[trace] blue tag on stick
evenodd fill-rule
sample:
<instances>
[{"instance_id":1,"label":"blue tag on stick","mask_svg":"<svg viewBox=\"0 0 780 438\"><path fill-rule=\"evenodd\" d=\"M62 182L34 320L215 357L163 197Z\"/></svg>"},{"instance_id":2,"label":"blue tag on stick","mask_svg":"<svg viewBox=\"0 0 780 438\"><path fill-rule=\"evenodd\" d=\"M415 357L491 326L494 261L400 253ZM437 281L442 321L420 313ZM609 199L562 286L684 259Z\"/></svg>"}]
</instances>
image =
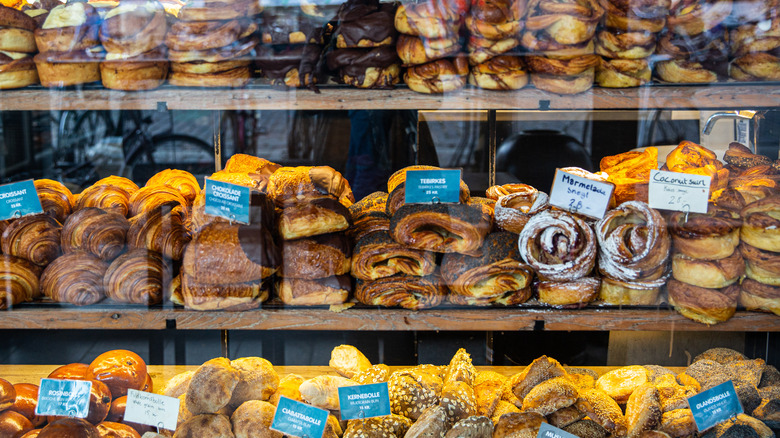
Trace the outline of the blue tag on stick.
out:
<instances>
[{"instance_id":1,"label":"blue tag on stick","mask_svg":"<svg viewBox=\"0 0 780 438\"><path fill-rule=\"evenodd\" d=\"M7 184L0 186L0 220L5 220L35 214L39 214L43 212L33 180L28 180Z\"/></svg>"},{"instance_id":2,"label":"blue tag on stick","mask_svg":"<svg viewBox=\"0 0 780 438\"><path fill-rule=\"evenodd\" d=\"M270 429L286 434L297 437L314 438L321 438L323 437L329 413L327 410L322 409L293 400L282 396L279 401Z\"/></svg>"},{"instance_id":3,"label":"blue tag on stick","mask_svg":"<svg viewBox=\"0 0 780 438\"><path fill-rule=\"evenodd\" d=\"M440 169L432 170L410 170L406 171L405 191L405 204L418 203L458 203L460 199L460 191L461 171L457 169L448 170Z\"/></svg>"},{"instance_id":4,"label":"blue tag on stick","mask_svg":"<svg viewBox=\"0 0 780 438\"><path fill-rule=\"evenodd\" d=\"M688 398L688 403L692 412L698 431L702 432L716 425L732 418L744 412L732 381L728 381Z\"/></svg>"},{"instance_id":5,"label":"blue tag on stick","mask_svg":"<svg viewBox=\"0 0 780 438\"><path fill-rule=\"evenodd\" d=\"M42 416L62 416L82 418L87 417L89 408L90 394L92 385L92 381L48 379L41 379L38 397L38 403L34 414Z\"/></svg>"},{"instance_id":6,"label":"blue tag on stick","mask_svg":"<svg viewBox=\"0 0 780 438\"><path fill-rule=\"evenodd\" d=\"M341 420L346 420L385 416L391 414L388 386L387 382L363 385L338 387Z\"/></svg>"},{"instance_id":7,"label":"blue tag on stick","mask_svg":"<svg viewBox=\"0 0 780 438\"><path fill-rule=\"evenodd\" d=\"M250 220L250 188L244 186L213 180L206 178L205 183L205 213L214 216L222 217L231 221L245 224L249 224Z\"/></svg>"},{"instance_id":8,"label":"blue tag on stick","mask_svg":"<svg viewBox=\"0 0 780 438\"><path fill-rule=\"evenodd\" d=\"M540 427L537 438L578 438L577 436L550 425L549 423L543 422Z\"/></svg>"}]
</instances>

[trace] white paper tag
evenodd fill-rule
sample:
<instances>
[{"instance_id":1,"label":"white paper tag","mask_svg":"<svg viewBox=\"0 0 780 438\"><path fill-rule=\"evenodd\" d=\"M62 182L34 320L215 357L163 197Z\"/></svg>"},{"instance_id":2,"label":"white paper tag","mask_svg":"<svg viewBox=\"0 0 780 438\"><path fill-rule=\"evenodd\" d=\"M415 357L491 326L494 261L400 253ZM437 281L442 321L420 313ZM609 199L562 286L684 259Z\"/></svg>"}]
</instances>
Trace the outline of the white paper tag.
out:
<instances>
[{"instance_id":1,"label":"white paper tag","mask_svg":"<svg viewBox=\"0 0 780 438\"><path fill-rule=\"evenodd\" d=\"M577 213L599 219L603 217L609 206L614 188L612 184L595 181L567 173L557 168L550 196L550 204L573 213Z\"/></svg>"},{"instance_id":2,"label":"white paper tag","mask_svg":"<svg viewBox=\"0 0 780 438\"><path fill-rule=\"evenodd\" d=\"M124 421L142 424L169 430L176 430L178 418L180 399L132 389L128 389Z\"/></svg>"},{"instance_id":3,"label":"white paper tag","mask_svg":"<svg viewBox=\"0 0 780 438\"><path fill-rule=\"evenodd\" d=\"M711 181L711 177L707 176L665 171L651 170L649 185L648 203L651 208L696 213L706 213L709 199L709 193Z\"/></svg>"}]
</instances>

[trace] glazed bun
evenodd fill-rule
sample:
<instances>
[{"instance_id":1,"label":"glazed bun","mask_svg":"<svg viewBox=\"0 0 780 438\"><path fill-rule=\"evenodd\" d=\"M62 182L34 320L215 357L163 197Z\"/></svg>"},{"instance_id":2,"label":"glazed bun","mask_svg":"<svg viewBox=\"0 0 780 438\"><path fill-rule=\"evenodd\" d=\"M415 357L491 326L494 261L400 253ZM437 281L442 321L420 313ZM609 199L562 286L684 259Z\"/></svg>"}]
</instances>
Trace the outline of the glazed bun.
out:
<instances>
[{"instance_id":1,"label":"glazed bun","mask_svg":"<svg viewBox=\"0 0 780 438\"><path fill-rule=\"evenodd\" d=\"M38 434L38 438L101 438L97 428L85 420L77 418L61 418L50 423Z\"/></svg>"},{"instance_id":2,"label":"glazed bun","mask_svg":"<svg viewBox=\"0 0 780 438\"><path fill-rule=\"evenodd\" d=\"M147 375L147 371L146 364L142 358L134 352L126 350L113 350L104 353L97 357L90 365L87 374L87 378L101 381L107 385L113 397L116 398L127 395L127 389L143 390L146 383Z\"/></svg>"}]
</instances>

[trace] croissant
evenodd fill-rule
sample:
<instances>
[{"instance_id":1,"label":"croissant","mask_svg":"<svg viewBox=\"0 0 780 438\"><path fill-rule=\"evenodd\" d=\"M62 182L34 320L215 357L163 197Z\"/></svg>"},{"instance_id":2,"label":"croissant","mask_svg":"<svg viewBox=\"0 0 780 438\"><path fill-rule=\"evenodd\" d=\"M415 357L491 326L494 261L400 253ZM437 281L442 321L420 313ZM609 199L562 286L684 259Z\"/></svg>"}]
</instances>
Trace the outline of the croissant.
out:
<instances>
[{"instance_id":1,"label":"croissant","mask_svg":"<svg viewBox=\"0 0 780 438\"><path fill-rule=\"evenodd\" d=\"M124 250L126 237L130 224L125 217L117 213L107 212L98 208L89 207L78 210L68 218L63 226L61 235L62 249L65 254L81 250L109 262L117 257Z\"/></svg>"},{"instance_id":2,"label":"croissant","mask_svg":"<svg viewBox=\"0 0 780 438\"><path fill-rule=\"evenodd\" d=\"M388 193L384 192L374 192L349 207L353 222L353 226L349 231L351 238L356 242L366 235L375 231L389 231L390 216L386 214L386 205L388 197Z\"/></svg>"},{"instance_id":3,"label":"croissant","mask_svg":"<svg viewBox=\"0 0 780 438\"><path fill-rule=\"evenodd\" d=\"M411 276L400 274L369 281L357 280L355 298L361 303L372 306L399 307L414 310L436 307L442 302L447 292L446 288L436 274L424 277Z\"/></svg>"},{"instance_id":4,"label":"croissant","mask_svg":"<svg viewBox=\"0 0 780 438\"><path fill-rule=\"evenodd\" d=\"M40 296L40 287L39 278L41 271L40 267L26 260L8 255L0 255L0 310L8 309L20 303L31 301Z\"/></svg>"},{"instance_id":5,"label":"croissant","mask_svg":"<svg viewBox=\"0 0 780 438\"><path fill-rule=\"evenodd\" d=\"M695 321L710 325L726 321L732 317L735 312L740 288L739 284L733 284L721 289L708 289L687 284L670 278L668 286L669 303L684 316Z\"/></svg>"},{"instance_id":6,"label":"croissant","mask_svg":"<svg viewBox=\"0 0 780 438\"><path fill-rule=\"evenodd\" d=\"M744 220L741 229L740 237L742 241L754 247L767 251L780 252L780 220L778 220L778 211L780 211L780 195L774 195L751 203L744 207L740 213Z\"/></svg>"},{"instance_id":7,"label":"croissant","mask_svg":"<svg viewBox=\"0 0 780 438\"><path fill-rule=\"evenodd\" d=\"M75 210L79 210L92 207L115 212L123 216L127 217L130 210L130 193L124 188L120 186L96 184L84 190L80 195L75 206Z\"/></svg>"},{"instance_id":8,"label":"croissant","mask_svg":"<svg viewBox=\"0 0 780 438\"><path fill-rule=\"evenodd\" d=\"M445 254L442 260L441 271L442 277L452 293L471 300L475 303L487 305L494 302L498 302L508 296L512 297L512 304L522 303L531 297L531 281L533 277L533 270L527 265L523 263L517 247L515 234L506 232L490 233L484 240L481 257L471 257L459 254Z\"/></svg>"},{"instance_id":9,"label":"croissant","mask_svg":"<svg viewBox=\"0 0 780 438\"><path fill-rule=\"evenodd\" d=\"M426 276L432 274L436 267L435 254L431 252L410 248L395 242L387 231L378 231L366 235L356 242L351 269L352 276L361 280L373 280L398 274L403 274L415 276Z\"/></svg>"},{"instance_id":10,"label":"croissant","mask_svg":"<svg viewBox=\"0 0 780 438\"><path fill-rule=\"evenodd\" d=\"M282 258L283 262L280 269L280 275L284 277L291 277L310 280L348 274L350 270L352 254L352 246L345 233L332 233L300 239L284 241L282 245Z\"/></svg>"},{"instance_id":11,"label":"croissant","mask_svg":"<svg viewBox=\"0 0 780 438\"><path fill-rule=\"evenodd\" d=\"M140 189L130 197L130 216L133 217L140 214L171 203L180 205L182 208L186 208L189 204L187 201L177 189L162 185L156 185L154 186L146 186ZM182 210L183 214L186 210Z\"/></svg>"},{"instance_id":12,"label":"croissant","mask_svg":"<svg viewBox=\"0 0 780 438\"><path fill-rule=\"evenodd\" d=\"M76 251L62 256L53 262L43 271L40 282L44 295L57 302L65 302L77 305L87 305L96 303L105 298L103 283L103 277L109 265L95 256L82 251Z\"/></svg>"},{"instance_id":13,"label":"croissant","mask_svg":"<svg viewBox=\"0 0 780 438\"><path fill-rule=\"evenodd\" d=\"M164 268L162 254L139 247L116 258L106 270L103 280L103 284L106 296L116 301L125 303L154 305L162 302L163 292L163 273Z\"/></svg>"},{"instance_id":14,"label":"croissant","mask_svg":"<svg viewBox=\"0 0 780 438\"><path fill-rule=\"evenodd\" d=\"M130 224L127 234L127 247L132 248L143 248L161 253L166 257L175 260L181 260L185 249L191 239L189 233L185 227L182 207L178 205L171 209L167 206L158 207L133 217L129 220Z\"/></svg>"},{"instance_id":15,"label":"croissant","mask_svg":"<svg viewBox=\"0 0 780 438\"><path fill-rule=\"evenodd\" d=\"M479 254L484 238L492 227L492 219L484 214L480 205L448 204L406 204L397 210L391 219L390 231L394 239L399 243L416 249L447 253L456 252L466 254Z\"/></svg>"},{"instance_id":16,"label":"croissant","mask_svg":"<svg viewBox=\"0 0 780 438\"><path fill-rule=\"evenodd\" d=\"M200 186L196 178L190 173L184 170L166 169L152 176L146 183L146 187L151 187L163 185L177 190L186 200L189 206L200 191Z\"/></svg>"},{"instance_id":17,"label":"croissant","mask_svg":"<svg viewBox=\"0 0 780 438\"><path fill-rule=\"evenodd\" d=\"M301 166L299 167L281 167L272 174L268 183L268 193L279 207L286 207L296 203L305 202L324 197L333 196L347 208L355 202L353 193L347 180L336 170L328 166L317 166L311 167Z\"/></svg>"},{"instance_id":18,"label":"croissant","mask_svg":"<svg viewBox=\"0 0 780 438\"><path fill-rule=\"evenodd\" d=\"M22 258L42 267L46 266L60 255L60 249L61 225L51 216L41 214L22 217L11 222L4 231L2 235L2 253Z\"/></svg>"},{"instance_id":19,"label":"croissant","mask_svg":"<svg viewBox=\"0 0 780 438\"><path fill-rule=\"evenodd\" d=\"M138 185L131 180L127 178L118 176L109 176L99 180L93 184L94 186L107 185L117 187L125 190L130 196L140 189L139 188Z\"/></svg>"},{"instance_id":20,"label":"croissant","mask_svg":"<svg viewBox=\"0 0 780 438\"><path fill-rule=\"evenodd\" d=\"M33 181L40 201L43 212L51 216L59 222L63 223L67 217L73 210L75 199L70 190L60 182L48 179L39 179Z\"/></svg>"}]
</instances>

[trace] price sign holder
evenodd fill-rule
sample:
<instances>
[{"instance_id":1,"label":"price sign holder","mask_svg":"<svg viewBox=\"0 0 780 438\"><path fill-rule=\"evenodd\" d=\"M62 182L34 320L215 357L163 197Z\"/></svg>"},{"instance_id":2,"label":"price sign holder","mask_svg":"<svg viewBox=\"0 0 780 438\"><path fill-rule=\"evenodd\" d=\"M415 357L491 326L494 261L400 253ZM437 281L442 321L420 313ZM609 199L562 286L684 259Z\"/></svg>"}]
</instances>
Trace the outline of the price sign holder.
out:
<instances>
[{"instance_id":1,"label":"price sign holder","mask_svg":"<svg viewBox=\"0 0 780 438\"><path fill-rule=\"evenodd\" d=\"M4 220L21 217L29 215L43 213L42 207L33 180L31 179L3 185L0 186L0 220Z\"/></svg>"},{"instance_id":2,"label":"price sign holder","mask_svg":"<svg viewBox=\"0 0 780 438\"><path fill-rule=\"evenodd\" d=\"M543 422L540 427L539 431L537 434L537 438L578 438L577 436L550 425L550 424Z\"/></svg>"},{"instance_id":3,"label":"price sign holder","mask_svg":"<svg viewBox=\"0 0 780 438\"><path fill-rule=\"evenodd\" d=\"M565 172L557 168L550 196L550 204L575 214L580 214L598 219L602 219L609 206L614 188L612 183L595 181Z\"/></svg>"},{"instance_id":4,"label":"price sign holder","mask_svg":"<svg viewBox=\"0 0 780 438\"><path fill-rule=\"evenodd\" d=\"M382 383L339 387L338 391L340 407L341 420L361 419L391 415L389 392L387 382Z\"/></svg>"},{"instance_id":5,"label":"price sign holder","mask_svg":"<svg viewBox=\"0 0 780 438\"><path fill-rule=\"evenodd\" d=\"M180 399L131 389L128 390L124 420L127 421L157 427L158 429L176 430L179 410Z\"/></svg>"},{"instance_id":6,"label":"price sign holder","mask_svg":"<svg viewBox=\"0 0 780 438\"><path fill-rule=\"evenodd\" d=\"M695 421L698 431L702 432L718 424L731 419L744 412L732 381L728 381L710 389L690 397L687 400Z\"/></svg>"},{"instance_id":7,"label":"price sign holder","mask_svg":"<svg viewBox=\"0 0 780 438\"><path fill-rule=\"evenodd\" d=\"M35 414L41 416L63 416L80 418L84 418L88 416L90 397L92 382L87 380L64 380L43 378L40 383L38 397L38 403L36 407Z\"/></svg>"},{"instance_id":8,"label":"price sign holder","mask_svg":"<svg viewBox=\"0 0 780 438\"><path fill-rule=\"evenodd\" d=\"M648 203L651 208L695 213L706 213L709 199L709 193L711 182L711 177L707 176L655 170L651 170L648 193Z\"/></svg>"},{"instance_id":9,"label":"price sign holder","mask_svg":"<svg viewBox=\"0 0 780 438\"><path fill-rule=\"evenodd\" d=\"M322 409L293 400L283 396L279 400L276 410L270 429L285 434L297 437L308 438L322 438L324 434L329 413L327 410Z\"/></svg>"},{"instance_id":10,"label":"price sign holder","mask_svg":"<svg viewBox=\"0 0 780 438\"><path fill-rule=\"evenodd\" d=\"M251 189L248 187L205 178L205 213L214 216L222 217L232 222L236 222L246 224L250 224L250 199Z\"/></svg>"},{"instance_id":11,"label":"price sign holder","mask_svg":"<svg viewBox=\"0 0 780 438\"><path fill-rule=\"evenodd\" d=\"M461 170L457 169L433 169L429 170L410 170L406 171L405 188L405 204L422 203L458 203L460 199L460 192Z\"/></svg>"}]
</instances>

